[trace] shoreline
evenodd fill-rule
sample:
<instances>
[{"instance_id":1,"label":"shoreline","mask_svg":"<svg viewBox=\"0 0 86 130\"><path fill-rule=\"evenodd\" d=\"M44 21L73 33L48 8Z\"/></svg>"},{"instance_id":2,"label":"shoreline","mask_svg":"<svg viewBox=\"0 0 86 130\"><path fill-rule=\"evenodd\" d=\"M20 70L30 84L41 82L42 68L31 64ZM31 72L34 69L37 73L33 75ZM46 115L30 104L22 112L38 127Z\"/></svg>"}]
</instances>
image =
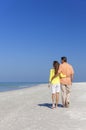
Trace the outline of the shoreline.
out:
<instances>
[{"instance_id":1,"label":"shoreline","mask_svg":"<svg viewBox=\"0 0 86 130\"><path fill-rule=\"evenodd\" d=\"M9 83L4 83L0 84L0 92L13 91L21 89L28 88L35 87L42 84L47 84L45 83L39 83L35 82L29 83L31 82L26 83L28 82L24 82L20 83L22 82L15 83L17 82L13 82L13 85L12 82L7 82Z\"/></svg>"},{"instance_id":2,"label":"shoreline","mask_svg":"<svg viewBox=\"0 0 86 130\"><path fill-rule=\"evenodd\" d=\"M44 82L46 83L36 83L38 82L34 83L32 82L31 84L27 85L14 86L10 86L10 89L9 86L5 86L5 88L3 88L4 86L1 87L0 85L1 89L0 87L0 93L2 93L12 91L20 90L24 89L31 88L39 86L43 84L48 85L48 83ZM85 84L86 82L73 82L73 86L75 84ZM10 83L12 83L11 81ZM4 83L4 82L3 81L3 83ZM9 82L8 81L8 83L9 83ZM16 83L16 82L15 81L15 83ZM22 83L23 83L23 82L22 81Z\"/></svg>"}]
</instances>

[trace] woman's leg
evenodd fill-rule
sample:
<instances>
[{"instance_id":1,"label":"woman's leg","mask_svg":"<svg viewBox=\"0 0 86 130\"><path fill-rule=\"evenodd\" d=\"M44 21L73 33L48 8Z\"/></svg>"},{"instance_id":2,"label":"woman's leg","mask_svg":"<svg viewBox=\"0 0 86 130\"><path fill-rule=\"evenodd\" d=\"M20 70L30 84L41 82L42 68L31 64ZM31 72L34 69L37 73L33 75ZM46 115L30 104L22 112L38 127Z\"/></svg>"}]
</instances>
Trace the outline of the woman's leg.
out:
<instances>
[{"instance_id":1,"label":"woman's leg","mask_svg":"<svg viewBox=\"0 0 86 130\"><path fill-rule=\"evenodd\" d=\"M60 84L59 82L56 86L56 107L58 107L59 97L60 88Z\"/></svg>"},{"instance_id":2,"label":"woman's leg","mask_svg":"<svg viewBox=\"0 0 86 130\"><path fill-rule=\"evenodd\" d=\"M55 89L56 85L52 85L51 89L52 87L52 108L56 107L55 106Z\"/></svg>"},{"instance_id":3,"label":"woman's leg","mask_svg":"<svg viewBox=\"0 0 86 130\"><path fill-rule=\"evenodd\" d=\"M52 108L55 108L55 94L53 92L52 97Z\"/></svg>"},{"instance_id":4,"label":"woman's leg","mask_svg":"<svg viewBox=\"0 0 86 130\"><path fill-rule=\"evenodd\" d=\"M59 92L57 92L56 95L56 107L58 107L59 97Z\"/></svg>"}]
</instances>

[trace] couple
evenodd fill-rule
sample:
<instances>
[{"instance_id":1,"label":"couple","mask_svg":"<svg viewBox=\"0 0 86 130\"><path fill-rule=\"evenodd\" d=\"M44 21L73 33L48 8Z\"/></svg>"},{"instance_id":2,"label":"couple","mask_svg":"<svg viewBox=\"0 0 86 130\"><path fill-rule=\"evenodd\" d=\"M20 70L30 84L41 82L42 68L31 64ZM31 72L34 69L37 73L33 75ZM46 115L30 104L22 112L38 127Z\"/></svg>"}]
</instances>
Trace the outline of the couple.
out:
<instances>
[{"instance_id":1,"label":"couple","mask_svg":"<svg viewBox=\"0 0 86 130\"><path fill-rule=\"evenodd\" d=\"M61 86L62 96L62 103L63 107L69 107L70 103L70 94L72 82L74 73L73 67L69 64L67 62L67 58L65 57L61 57L61 63L60 65L58 61L54 61L53 64L53 69L50 70L49 85L50 83L49 88L51 85L52 93L52 109L55 108L59 107L58 106L59 96L60 88Z\"/></svg>"}]
</instances>

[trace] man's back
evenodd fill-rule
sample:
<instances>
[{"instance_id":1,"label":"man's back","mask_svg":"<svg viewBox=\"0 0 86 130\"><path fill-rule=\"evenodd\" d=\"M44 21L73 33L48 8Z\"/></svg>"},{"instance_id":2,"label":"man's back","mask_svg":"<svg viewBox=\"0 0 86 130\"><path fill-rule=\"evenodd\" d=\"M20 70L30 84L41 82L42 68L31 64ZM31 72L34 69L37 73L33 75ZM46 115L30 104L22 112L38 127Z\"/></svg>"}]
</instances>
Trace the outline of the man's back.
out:
<instances>
[{"instance_id":1,"label":"man's back","mask_svg":"<svg viewBox=\"0 0 86 130\"><path fill-rule=\"evenodd\" d=\"M64 73L62 74L66 75L66 78L62 78L61 81L61 83L67 85L71 85L72 84L71 81L71 75L75 74L74 73L74 71L71 65L66 62L65 62L61 64L59 68L59 73Z\"/></svg>"}]
</instances>

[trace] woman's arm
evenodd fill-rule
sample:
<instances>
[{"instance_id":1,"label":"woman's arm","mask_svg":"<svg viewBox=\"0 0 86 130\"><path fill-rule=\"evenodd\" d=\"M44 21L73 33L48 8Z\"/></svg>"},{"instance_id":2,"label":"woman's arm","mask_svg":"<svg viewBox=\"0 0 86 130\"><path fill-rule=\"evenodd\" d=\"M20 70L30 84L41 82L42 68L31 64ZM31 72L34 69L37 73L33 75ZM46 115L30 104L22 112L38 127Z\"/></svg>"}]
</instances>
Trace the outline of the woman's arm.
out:
<instances>
[{"instance_id":1,"label":"woman's arm","mask_svg":"<svg viewBox=\"0 0 86 130\"><path fill-rule=\"evenodd\" d=\"M59 75L58 71L51 79L51 81L58 76L59 76Z\"/></svg>"}]
</instances>

